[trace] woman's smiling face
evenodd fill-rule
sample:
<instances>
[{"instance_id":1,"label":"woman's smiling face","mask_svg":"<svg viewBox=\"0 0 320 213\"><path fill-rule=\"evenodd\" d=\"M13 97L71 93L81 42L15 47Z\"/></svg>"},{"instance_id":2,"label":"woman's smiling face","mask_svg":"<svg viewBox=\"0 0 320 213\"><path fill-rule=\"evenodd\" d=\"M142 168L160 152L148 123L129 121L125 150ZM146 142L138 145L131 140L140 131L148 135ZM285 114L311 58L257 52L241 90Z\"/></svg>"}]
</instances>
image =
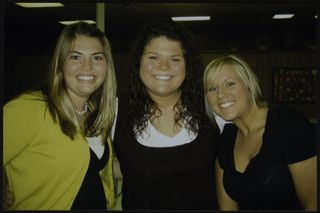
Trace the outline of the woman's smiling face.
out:
<instances>
[{"instance_id":1,"label":"woman's smiling face","mask_svg":"<svg viewBox=\"0 0 320 213\"><path fill-rule=\"evenodd\" d=\"M84 36L77 36L74 42L66 59L64 66L64 73L65 82L68 94L71 100L81 98L88 99L89 96L101 86L104 81L106 77L107 71L107 62L103 52L103 47L99 40L96 38Z\"/></svg>"},{"instance_id":2,"label":"woman's smiling face","mask_svg":"<svg viewBox=\"0 0 320 213\"><path fill-rule=\"evenodd\" d=\"M180 42L168 39L164 36L160 36L151 40L146 46L143 54L140 61L140 77L148 92L152 96L159 96L164 97L180 93L180 88L185 78L186 69L186 65L183 53Z\"/></svg>"},{"instance_id":3,"label":"woman's smiling face","mask_svg":"<svg viewBox=\"0 0 320 213\"><path fill-rule=\"evenodd\" d=\"M208 83L207 99L210 106L213 111L225 120L233 121L246 115L250 111L251 107L251 97L250 93L248 89L243 81L236 72L233 66L228 64L224 64L221 68L212 78Z\"/></svg>"}]
</instances>

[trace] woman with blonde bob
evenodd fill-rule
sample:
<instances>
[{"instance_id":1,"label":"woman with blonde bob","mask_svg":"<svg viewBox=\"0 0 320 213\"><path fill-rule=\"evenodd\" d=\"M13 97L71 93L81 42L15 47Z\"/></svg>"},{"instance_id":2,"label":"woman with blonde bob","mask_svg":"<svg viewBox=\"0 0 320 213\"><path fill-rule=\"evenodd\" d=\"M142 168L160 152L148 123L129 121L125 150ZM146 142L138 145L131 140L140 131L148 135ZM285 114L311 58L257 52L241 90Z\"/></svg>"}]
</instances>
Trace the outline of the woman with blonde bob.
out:
<instances>
[{"instance_id":1,"label":"woman with blonde bob","mask_svg":"<svg viewBox=\"0 0 320 213\"><path fill-rule=\"evenodd\" d=\"M255 75L247 63L239 57L233 55L229 55L215 59L209 63L205 70L203 80L207 115L214 120L216 114L227 121L233 122L225 125L219 140L216 164L216 185L218 202L220 210L286 210L295 209L316 210L317 201L316 194L317 185L316 180L316 148L315 131L303 114L286 106L269 107L256 104L261 94L257 79Z\"/></svg>"},{"instance_id":2,"label":"woman with blonde bob","mask_svg":"<svg viewBox=\"0 0 320 213\"><path fill-rule=\"evenodd\" d=\"M104 210L113 205L114 195L114 189L112 169L112 153L110 138L111 131L115 115L116 101L116 80L110 44L104 34L94 26L83 22L67 26L60 35L51 61L49 81L45 87L25 92L7 103L3 108L4 118L4 135L3 139L4 147L3 165L5 169L5 195L10 198L14 197L14 202L9 203L4 199L4 207L21 210Z\"/></svg>"}]
</instances>

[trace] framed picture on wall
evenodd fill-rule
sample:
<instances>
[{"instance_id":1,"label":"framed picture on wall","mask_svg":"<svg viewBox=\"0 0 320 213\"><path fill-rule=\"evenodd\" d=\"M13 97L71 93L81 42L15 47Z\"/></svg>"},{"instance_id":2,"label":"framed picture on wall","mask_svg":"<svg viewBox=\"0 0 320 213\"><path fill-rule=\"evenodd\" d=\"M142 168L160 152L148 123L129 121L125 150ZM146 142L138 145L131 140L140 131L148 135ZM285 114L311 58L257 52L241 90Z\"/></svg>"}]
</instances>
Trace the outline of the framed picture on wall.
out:
<instances>
[{"instance_id":1,"label":"framed picture on wall","mask_svg":"<svg viewBox=\"0 0 320 213\"><path fill-rule=\"evenodd\" d=\"M316 99L317 83L317 69L313 68L308 69L304 68L275 68L272 73L273 83L273 87L272 96L273 102L278 103L315 103Z\"/></svg>"}]
</instances>

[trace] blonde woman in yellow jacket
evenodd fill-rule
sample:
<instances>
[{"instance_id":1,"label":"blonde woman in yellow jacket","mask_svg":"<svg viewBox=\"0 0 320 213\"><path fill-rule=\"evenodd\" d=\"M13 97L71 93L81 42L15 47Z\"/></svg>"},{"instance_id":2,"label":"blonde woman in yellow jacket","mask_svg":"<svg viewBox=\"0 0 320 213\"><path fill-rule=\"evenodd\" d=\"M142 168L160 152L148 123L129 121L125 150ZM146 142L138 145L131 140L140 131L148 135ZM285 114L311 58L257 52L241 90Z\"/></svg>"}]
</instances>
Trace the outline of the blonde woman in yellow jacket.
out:
<instances>
[{"instance_id":1,"label":"blonde woman in yellow jacket","mask_svg":"<svg viewBox=\"0 0 320 213\"><path fill-rule=\"evenodd\" d=\"M116 81L110 45L104 34L94 26L81 22L66 27L62 32L59 38L51 61L49 82L47 86L40 89L27 92L17 97L6 104L3 109L3 131L4 154L3 163L5 178L7 195L13 195L14 200L9 209L24 210L105 210L113 206L114 200L114 188L112 168L112 150L110 138L116 107Z\"/></svg>"}]
</instances>

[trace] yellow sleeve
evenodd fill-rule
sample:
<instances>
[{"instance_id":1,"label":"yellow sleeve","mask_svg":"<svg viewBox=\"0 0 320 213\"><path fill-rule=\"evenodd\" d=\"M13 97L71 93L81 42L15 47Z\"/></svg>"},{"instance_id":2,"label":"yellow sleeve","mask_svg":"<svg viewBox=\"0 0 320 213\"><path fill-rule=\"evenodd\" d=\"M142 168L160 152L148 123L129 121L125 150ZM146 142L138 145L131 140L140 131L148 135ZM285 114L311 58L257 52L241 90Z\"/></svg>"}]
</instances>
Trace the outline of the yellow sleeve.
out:
<instances>
[{"instance_id":1,"label":"yellow sleeve","mask_svg":"<svg viewBox=\"0 0 320 213\"><path fill-rule=\"evenodd\" d=\"M39 117L37 115L39 111L39 107L37 105L37 101L28 99L26 95L22 95L22 96L6 104L3 108L3 165L5 165L13 159L23 151L28 145L32 140L36 132L39 127L38 123Z\"/></svg>"}]
</instances>

